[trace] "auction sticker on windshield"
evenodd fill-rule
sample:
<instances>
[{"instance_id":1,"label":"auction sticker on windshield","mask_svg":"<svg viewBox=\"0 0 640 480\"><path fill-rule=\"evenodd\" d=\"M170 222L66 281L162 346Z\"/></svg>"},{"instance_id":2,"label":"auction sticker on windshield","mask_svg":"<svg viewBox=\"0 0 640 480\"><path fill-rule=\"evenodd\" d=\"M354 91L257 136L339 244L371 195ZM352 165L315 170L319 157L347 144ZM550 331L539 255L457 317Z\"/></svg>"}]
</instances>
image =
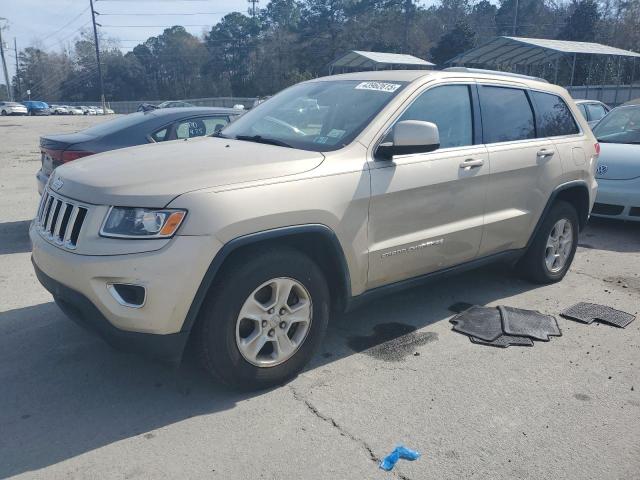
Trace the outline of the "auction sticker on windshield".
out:
<instances>
[{"instance_id":1,"label":"auction sticker on windshield","mask_svg":"<svg viewBox=\"0 0 640 480\"><path fill-rule=\"evenodd\" d=\"M388 92L394 92L402 85L397 84L382 82L361 82L354 88L360 90L370 90Z\"/></svg>"}]
</instances>

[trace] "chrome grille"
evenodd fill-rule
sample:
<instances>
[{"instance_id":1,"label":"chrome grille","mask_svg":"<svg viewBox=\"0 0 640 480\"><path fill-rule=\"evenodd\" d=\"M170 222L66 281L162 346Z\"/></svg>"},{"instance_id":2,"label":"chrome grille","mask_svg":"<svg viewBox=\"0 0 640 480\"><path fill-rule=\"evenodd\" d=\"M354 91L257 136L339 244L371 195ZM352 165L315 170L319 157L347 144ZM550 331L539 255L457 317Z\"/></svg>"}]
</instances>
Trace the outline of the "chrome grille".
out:
<instances>
[{"instance_id":1,"label":"chrome grille","mask_svg":"<svg viewBox=\"0 0 640 480\"><path fill-rule=\"evenodd\" d=\"M67 249L72 250L76 248L80 232L86 216L88 209L67 199L54 194L46 189L42 196L40 204L38 208L35 225L40 234L50 241Z\"/></svg>"}]
</instances>

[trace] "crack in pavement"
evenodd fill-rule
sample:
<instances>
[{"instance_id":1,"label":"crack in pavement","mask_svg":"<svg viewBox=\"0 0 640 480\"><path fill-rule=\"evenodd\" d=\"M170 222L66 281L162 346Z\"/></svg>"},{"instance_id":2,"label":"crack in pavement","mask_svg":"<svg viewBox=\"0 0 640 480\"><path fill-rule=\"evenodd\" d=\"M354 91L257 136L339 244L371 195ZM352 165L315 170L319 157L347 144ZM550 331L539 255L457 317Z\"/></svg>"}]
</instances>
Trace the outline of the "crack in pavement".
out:
<instances>
[{"instance_id":1,"label":"crack in pavement","mask_svg":"<svg viewBox=\"0 0 640 480\"><path fill-rule=\"evenodd\" d=\"M363 440L355 436L346 430L341 426L332 418L323 414L308 400L298 393L295 387L288 385L291 391L295 400L304 404L310 412L320 419L338 429L341 435L346 437L358 443L368 453L370 460L377 463L379 459L370 446Z\"/></svg>"},{"instance_id":2,"label":"crack in pavement","mask_svg":"<svg viewBox=\"0 0 640 480\"><path fill-rule=\"evenodd\" d=\"M570 272L579 275L583 275L588 277L594 280L601 282L606 283L602 278L599 278L593 275L583 271L577 270L573 270Z\"/></svg>"},{"instance_id":3,"label":"crack in pavement","mask_svg":"<svg viewBox=\"0 0 640 480\"><path fill-rule=\"evenodd\" d=\"M345 437L359 444L367 453L371 461L377 464L380 462L380 458L375 454L373 450L366 441L352 434L339 424L331 417L320 412L317 407L310 402L307 398L303 397L293 385L288 385L288 387L292 393L294 399L299 402L304 404L309 412L321 420L329 424L340 432L340 435ZM398 472L391 471L390 473L401 480L412 480L408 477Z\"/></svg>"}]
</instances>

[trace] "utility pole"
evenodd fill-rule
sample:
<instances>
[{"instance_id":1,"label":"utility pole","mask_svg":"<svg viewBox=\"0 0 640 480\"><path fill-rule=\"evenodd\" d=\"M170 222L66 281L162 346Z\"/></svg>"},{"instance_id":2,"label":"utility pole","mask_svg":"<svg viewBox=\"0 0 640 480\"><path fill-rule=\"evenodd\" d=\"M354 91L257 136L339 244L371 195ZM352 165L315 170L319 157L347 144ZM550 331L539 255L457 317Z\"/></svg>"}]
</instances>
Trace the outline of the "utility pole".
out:
<instances>
[{"instance_id":1,"label":"utility pole","mask_svg":"<svg viewBox=\"0 0 640 480\"><path fill-rule=\"evenodd\" d=\"M512 35L516 37L517 30L518 14L519 4L519 0L515 0L515 6L513 22Z\"/></svg>"},{"instance_id":2,"label":"utility pole","mask_svg":"<svg viewBox=\"0 0 640 480\"><path fill-rule=\"evenodd\" d=\"M2 62L7 92L8 100L13 101L12 91L11 87L5 58L4 51L4 45L2 37L2 30L6 27L0 26L0 55ZM7 20L5 19L0 17L0 20Z\"/></svg>"},{"instance_id":3,"label":"utility pole","mask_svg":"<svg viewBox=\"0 0 640 480\"><path fill-rule=\"evenodd\" d=\"M16 83L17 89L14 95L16 101L20 98L17 97L21 97L21 89L19 73L19 60L18 56L17 41L15 36L14 39L14 51L15 55L16 73Z\"/></svg>"},{"instance_id":4,"label":"utility pole","mask_svg":"<svg viewBox=\"0 0 640 480\"><path fill-rule=\"evenodd\" d=\"M250 5L251 3L251 8L250 6L249 11L252 17L255 18L256 14L256 6L259 2L259 0L247 0Z\"/></svg>"},{"instance_id":5,"label":"utility pole","mask_svg":"<svg viewBox=\"0 0 640 480\"><path fill-rule=\"evenodd\" d=\"M413 0L405 0L404 10L405 16L404 34L403 49L403 53L408 53L409 47L410 24L411 20L411 15L413 11Z\"/></svg>"},{"instance_id":6,"label":"utility pole","mask_svg":"<svg viewBox=\"0 0 640 480\"><path fill-rule=\"evenodd\" d=\"M101 66L99 46L98 40L97 29L95 18L96 13L93 4L93 0L89 0L91 10L93 27L95 46L96 53L97 67L98 74L101 99L102 108L105 115L106 111L106 107L104 91L103 79Z\"/></svg>"}]
</instances>

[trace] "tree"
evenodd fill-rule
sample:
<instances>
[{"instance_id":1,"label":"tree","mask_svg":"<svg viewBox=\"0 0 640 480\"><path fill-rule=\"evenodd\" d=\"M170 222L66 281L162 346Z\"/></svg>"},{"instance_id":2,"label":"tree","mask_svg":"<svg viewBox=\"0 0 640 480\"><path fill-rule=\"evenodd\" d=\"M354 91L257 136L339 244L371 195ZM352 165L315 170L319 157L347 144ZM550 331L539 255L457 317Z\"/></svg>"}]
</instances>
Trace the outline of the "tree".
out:
<instances>
[{"instance_id":1,"label":"tree","mask_svg":"<svg viewBox=\"0 0 640 480\"><path fill-rule=\"evenodd\" d=\"M574 2L571 8L573 10L566 20L564 26L557 37L565 40L582 41L591 41L595 38L600 17L597 4L595 0L580 0Z\"/></svg>"},{"instance_id":2,"label":"tree","mask_svg":"<svg viewBox=\"0 0 640 480\"><path fill-rule=\"evenodd\" d=\"M447 61L459 54L474 47L475 45L475 33L466 22L458 22L452 30L443 35L437 45L431 51L433 62L439 65L443 65Z\"/></svg>"},{"instance_id":3,"label":"tree","mask_svg":"<svg viewBox=\"0 0 640 480\"><path fill-rule=\"evenodd\" d=\"M555 34L558 29L558 12L552 5L554 4L547 5L544 0L500 0L500 6L496 14L495 20L497 28L498 35L514 35L513 29L514 23L515 9L516 5L518 6L515 36L520 36L544 38L554 38Z\"/></svg>"}]
</instances>

